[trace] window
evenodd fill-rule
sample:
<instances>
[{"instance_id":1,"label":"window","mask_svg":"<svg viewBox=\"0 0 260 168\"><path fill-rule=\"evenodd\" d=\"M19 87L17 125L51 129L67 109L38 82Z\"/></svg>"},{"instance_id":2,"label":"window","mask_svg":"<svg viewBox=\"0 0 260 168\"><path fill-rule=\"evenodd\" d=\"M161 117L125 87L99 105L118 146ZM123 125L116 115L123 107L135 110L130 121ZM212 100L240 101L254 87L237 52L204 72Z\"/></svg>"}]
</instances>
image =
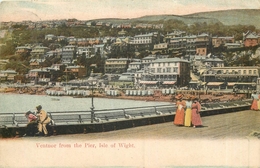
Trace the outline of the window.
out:
<instances>
[{"instance_id":1,"label":"window","mask_svg":"<svg viewBox=\"0 0 260 168\"><path fill-rule=\"evenodd\" d=\"M256 70L254 70L254 74L256 74Z\"/></svg>"},{"instance_id":2,"label":"window","mask_svg":"<svg viewBox=\"0 0 260 168\"><path fill-rule=\"evenodd\" d=\"M249 70L249 74L252 74L252 70Z\"/></svg>"},{"instance_id":3,"label":"window","mask_svg":"<svg viewBox=\"0 0 260 168\"><path fill-rule=\"evenodd\" d=\"M157 68L157 72L160 73L161 73L161 68Z\"/></svg>"},{"instance_id":4,"label":"window","mask_svg":"<svg viewBox=\"0 0 260 168\"><path fill-rule=\"evenodd\" d=\"M246 70L243 70L243 74L246 74Z\"/></svg>"},{"instance_id":5,"label":"window","mask_svg":"<svg viewBox=\"0 0 260 168\"><path fill-rule=\"evenodd\" d=\"M167 68L166 71L166 72L170 73L171 72L171 68Z\"/></svg>"}]
</instances>

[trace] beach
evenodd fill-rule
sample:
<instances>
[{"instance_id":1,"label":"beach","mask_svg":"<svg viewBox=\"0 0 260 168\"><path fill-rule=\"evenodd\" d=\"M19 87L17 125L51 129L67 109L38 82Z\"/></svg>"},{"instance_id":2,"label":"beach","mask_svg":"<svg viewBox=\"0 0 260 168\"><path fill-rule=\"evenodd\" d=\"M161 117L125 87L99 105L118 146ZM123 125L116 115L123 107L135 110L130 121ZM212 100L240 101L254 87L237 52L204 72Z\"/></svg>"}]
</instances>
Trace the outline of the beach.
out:
<instances>
[{"instance_id":1,"label":"beach","mask_svg":"<svg viewBox=\"0 0 260 168\"><path fill-rule=\"evenodd\" d=\"M82 96L83 95L69 95L75 97L73 98L92 97L106 98L113 99L121 99L132 100L147 101L170 102L175 102L175 96L178 94L183 94L185 98L185 96L195 95L199 98L201 102L210 102L223 101L242 100L249 97L246 93L236 94L232 93L234 92L229 92L218 90L205 91L203 90L175 90L175 94L164 94L162 93L162 89L154 89L152 95L136 95L134 96L126 95L126 89L117 89L118 93L115 97L115 95L107 95L104 89L98 88L100 89L93 89L93 95L90 88L89 90L90 94ZM0 93L10 94L43 95L47 95L46 91L48 90L59 91L64 91L64 87L60 87L40 86L16 86L10 87L1 87L0 89Z\"/></svg>"}]
</instances>

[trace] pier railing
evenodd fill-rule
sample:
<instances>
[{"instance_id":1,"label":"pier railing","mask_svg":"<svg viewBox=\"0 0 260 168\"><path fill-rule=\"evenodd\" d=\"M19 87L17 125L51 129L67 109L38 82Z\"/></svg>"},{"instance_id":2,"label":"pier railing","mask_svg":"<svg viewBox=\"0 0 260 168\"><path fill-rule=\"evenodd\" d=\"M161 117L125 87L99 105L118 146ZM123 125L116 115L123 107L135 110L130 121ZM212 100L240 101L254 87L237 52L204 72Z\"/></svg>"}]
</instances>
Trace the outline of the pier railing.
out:
<instances>
[{"instance_id":1,"label":"pier railing","mask_svg":"<svg viewBox=\"0 0 260 168\"><path fill-rule=\"evenodd\" d=\"M48 125L49 135L58 135L67 134L103 132L116 130L130 128L147 125L156 124L167 122L171 122L174 120L176 107L173 103L168 105L161 105L141 107L127 108L114 109L94 110L94 120L91 116L91 111L70 111L52 112L48 112L49 116L53 119L55 123ZM13 137L19 137L25 134L25 127L28 122L23 113L0 113L0 137L4 138ZM229 113L236 112L244 110L249 110L251 105L252 100L249 99L245 100L224 102L202 103L201 117Z\"/></svg>"},{"instance_id":2,"label":"pier railing","mask_svg":"<svg viewBox=\"0 0 260 168\"><path fill-rule=\"evenodd\" d=\"M120 121L138 119L145 118L162 116L173 115L175 114L176 108L175 104L171 104L167 105L162 105L150 106L127 108L112 109L94 110L94 124L97 123L115 122ZM74 125L87 124L91 124L91 111L61 111L59 112L48 112L50 118L54 121L53 125ZM238 101L240 100L225 102L203 103L202 106L201 116L209 114L207 113L212 113L212 111L218 112L223 111L233 111L238 109L242 107L248 107L251 105L251 101L249 98L248 100ZM24 114L25 113L0 113L0 127L25 127L28 122Z\"/></svg>"},{"instance_id":3,"label":"pier railing","mask_svg":"<svg viewBox=\"0 0 260 168\"><path fill-rule=\"evenodd\" d=\"M124 108L116 109L111 109L95 110L94 113L95 111L94 119L95 123L108 122L112 121L128 119L153 116L165 114L171 114L175 111L176 107L173 103L168 105L147 106L143 107ZM54 121L54 125L80 124L87 124L91 122L91 111L61 111L57 112L48 112L48 114L53 121ZM25 127L28 122L26 118L24 113L0 113L0 126L3 127Z\"/></svg>"}]
</instances>

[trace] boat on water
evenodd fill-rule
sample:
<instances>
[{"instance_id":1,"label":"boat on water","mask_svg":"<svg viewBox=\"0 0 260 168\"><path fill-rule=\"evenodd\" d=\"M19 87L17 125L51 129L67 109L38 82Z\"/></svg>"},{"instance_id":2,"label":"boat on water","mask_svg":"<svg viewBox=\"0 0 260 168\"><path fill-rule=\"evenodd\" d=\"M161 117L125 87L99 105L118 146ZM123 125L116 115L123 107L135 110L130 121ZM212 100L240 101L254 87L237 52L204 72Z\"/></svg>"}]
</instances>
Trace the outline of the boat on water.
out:
<instances>
[{"instance_id":1,"label":"boat on water","mask_svg":"<svg viewBox=\"0 0 260 168\"><path fill-rule=\"evenodd\" d=\"M58 98L51 98L52 101L60 101L60 99Z\"/></svg>"}]
</instances>

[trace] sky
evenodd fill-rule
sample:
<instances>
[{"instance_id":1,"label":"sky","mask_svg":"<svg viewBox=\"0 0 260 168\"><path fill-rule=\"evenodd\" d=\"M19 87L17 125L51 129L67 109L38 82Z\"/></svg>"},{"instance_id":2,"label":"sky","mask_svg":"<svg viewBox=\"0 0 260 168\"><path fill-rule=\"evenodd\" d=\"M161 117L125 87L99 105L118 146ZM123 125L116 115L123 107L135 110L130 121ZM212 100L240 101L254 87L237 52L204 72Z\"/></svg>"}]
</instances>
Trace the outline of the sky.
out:
<instances>
[{"instance_id":1,"label":"sky","mask_svg":"<svg viewBox=\"0 0 260 168\"><path fill-rule=\"evenodd\" d=\"M17 0L0 0L0 21L4 22L9 21L14 21L16 22L26 20L38 21L43 20L47 20L66 19L75 18L79 20L86 20L106 18L120 18L124 19L141 17L147 15L183 15L201 12L234 9L260 9L260 0L27 0L23 1Z\"/></svg>"}]
</instances>

